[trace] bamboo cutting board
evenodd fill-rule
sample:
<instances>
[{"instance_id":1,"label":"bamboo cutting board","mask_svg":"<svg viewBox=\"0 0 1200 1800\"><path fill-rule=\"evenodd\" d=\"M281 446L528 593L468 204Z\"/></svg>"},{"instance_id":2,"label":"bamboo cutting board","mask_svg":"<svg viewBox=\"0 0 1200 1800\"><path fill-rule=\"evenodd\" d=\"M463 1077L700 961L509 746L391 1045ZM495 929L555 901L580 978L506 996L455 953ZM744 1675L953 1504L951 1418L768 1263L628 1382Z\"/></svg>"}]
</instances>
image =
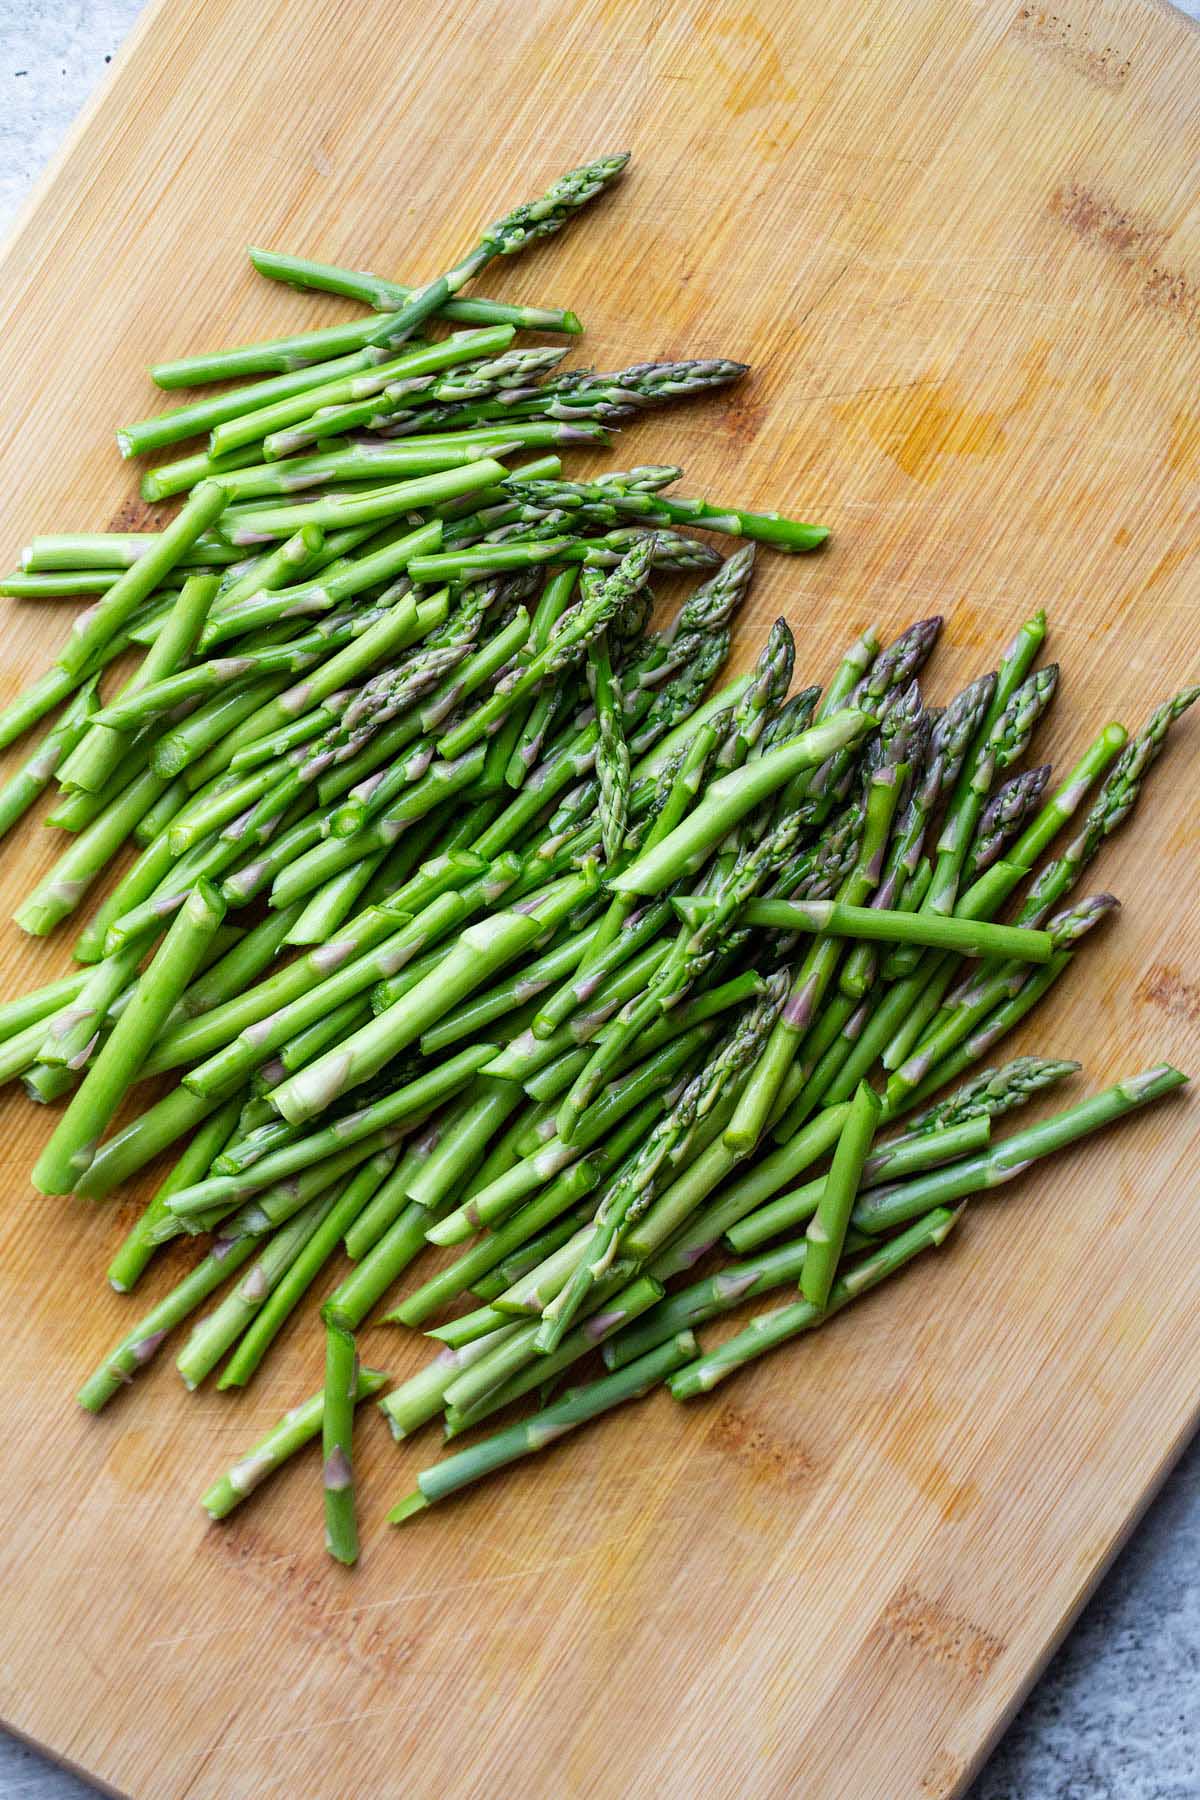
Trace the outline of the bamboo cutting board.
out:
<instances>
[{"instance_id":1,"label":"bamboo cutting board","mask_svg":"<svg viewBox=\"0 0 1200 1800\"><path fill-rule=\"evenodd\" d=\"M1197 668L1200 39L1170 8L1108 0L940 0L722 6L635 0L527 0L523 6L161 0L38 196L4 264L0 360L6 560L31 531L142 522L111 429L152 407L146 361L338 319L351 309L262 283L243 260L247 240L421 280L443 268L479 223L589 154L629 145L636 166L621 188L554 244L498 270L485 291L579 307L589 363L722 353L752 360L756 374L729 398L654 416L623 435L616 461L680 460L687 490L800 512L835 528L829 554L791 563L764 555L743 647L781 610L796 626L806 680L873 618L888 631L934 610L949 620L927 689L943 699L1043 603L1066 680L1038 752L1064 763L1112 713L1133 723ZM131 1316L99 1274L145 1190L100 1209L35 1197L25 1180L48 1121L16 1098L6 1103L0 1381L9 1455L1 1505L0 1717L136 1800L381 1800L479 1795L937 1800L961 1790L1193 1428L1200 1391L1195 1108L1172 1103L1039 1170L977 1209L947 1248L837 1322L685 1410L661 1394L397 1533L381 1521L436 1446L394 1447L374 1413L360 1424L365 1560L349 1575L324 1557L315 1461L300 1461L223 1529L208 1528L195 1502L206 1482L319 1378L320 1344L305 1319L244 1399L183 1394L168 1360L96 1422L72 1407L76 1384ZM1162 1057L1198 1067L1197 722L1181 727L1139 820L1100 865L1127 908L1016 1047L1084 1057L1091 1086ZM0 700L46 659L64 615L7 603ZM57 974L68 953L3 929L5 993ZM4 849L4 915L52 853L29 829ZM420 1355L383 1327L364 1334L366 1358L406 1374Z\"/></svg>"}]
</instances>

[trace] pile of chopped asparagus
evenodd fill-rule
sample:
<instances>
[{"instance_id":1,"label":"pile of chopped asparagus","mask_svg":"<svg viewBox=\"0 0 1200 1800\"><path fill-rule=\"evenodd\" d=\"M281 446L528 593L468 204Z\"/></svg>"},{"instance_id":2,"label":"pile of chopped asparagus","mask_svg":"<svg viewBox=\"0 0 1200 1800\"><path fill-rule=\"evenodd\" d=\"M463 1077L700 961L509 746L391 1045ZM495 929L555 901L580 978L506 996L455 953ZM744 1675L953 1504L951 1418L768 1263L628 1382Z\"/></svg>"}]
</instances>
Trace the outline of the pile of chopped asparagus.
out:
<instances>
[{"instance_id":1,"label":"pile of chopped asparagus","mask_svg":"<svg viewBox=\"0 0 1200 1800\"><path fill-rule=\"evenodd\" d=\"M573 312L457 296L488 264L556 231L618 177L626 156L578 168L486 230L453 269L423 287L253 250L264 276L366 302L365 319L157 366L160 387L243 382L119 431L126 456L208 440L143 476L144 498L188 497L159 532L36 537L2 591L15 596L95 594L51 668L0 715L2 746L59 706L59 719L0 797L0 830L11 828L53 780L66 849L16 913L23 931L45 936L88 904L71 975L0 1007L0 1069L39 1102L66 1101L32 1177L41 1194L107 1199L169 1149L175 1158L107 1271L118 1293L134 1289L162 1244L195 1236L203 1253L107 1354L78 1397L97 1412L190 1320L176 1363L187 1387L248 1385L290 1314L310 1304L325 1322L325 1380L203 1496L220 1519L304 1444L320 1436L329 1551L356 1558L354 1405L375 1395L398 1440L441 1414L452 1439L519 1401L535 1410L422 1471L396 1522L662 1381L685 1400L842 1308L948 1236L967 1200L1184 1083L1165 1063L1002 1136L1004 1115L1078 1071L1076 1061L1027 1056L986 1068L983 1060L1063 975L1117 901L1076 891L1103 844L1129 817L1171 727L1200 689L1168 699L1135 734L1107 723L1057 784L1025 754L1058 685L1041 612L1021 626L998 666L935 708L918 685L942 621L925 618L887 644L865 631L827 681L792 692L796 644L780 618L748 674L721 679L758 541L786 553L815 549L826 532L781 516L663 495L682 471L659 465L564 481L559 451L609 444L612 422L737 380L744 365L723 359L563 372L552 336L581 330ZM400 1384L358 1362L355 1332L387 1296L386 1321L427 1330L437 1348L427 1367ZM797 1283L800 1295L700 1350L696 1327ZM654 622L652 582L662 569L702 575L666 625ZM556 1397L548 1389L597 1349L606 1371ZM451 1248L400 1295L394 1285L428 1245ZM749 540L726 558L680 526ZM133 646L142 660L99 694L106 670Z\"/></svg>"}]
</instances>

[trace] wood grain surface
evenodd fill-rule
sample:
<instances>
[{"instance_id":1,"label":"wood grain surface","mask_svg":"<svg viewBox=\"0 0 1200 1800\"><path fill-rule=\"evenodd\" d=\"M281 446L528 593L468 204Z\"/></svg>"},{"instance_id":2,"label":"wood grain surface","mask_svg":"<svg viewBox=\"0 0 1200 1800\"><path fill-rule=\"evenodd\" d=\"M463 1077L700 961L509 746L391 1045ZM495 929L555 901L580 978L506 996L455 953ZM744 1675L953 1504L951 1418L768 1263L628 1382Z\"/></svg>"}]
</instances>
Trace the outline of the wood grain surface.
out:
<instances>
[{"instance_id":1,"label":"wood grain surface","mask_svg":"<svg viewBox=\"0 0 1200 1800\"><path fill-rule=\"evenodd\" d=\"M576 305L589 331L577 362L730 353L756 366L736 395L641 421L620 439L619 462L679 460L688 490L822 519L837 535L827 555L762 561L742 654L779 611L796 627L802 676L820 678L853 632L943 611L948 625L926 686L935 700L990 662L1022 617L1044 604L1065 683L1038 750L1064 763L1109 715L1134 723L1197 668L1200 38L1165 5L1063 0L1055 12L1014 0L762 0L743 7L654 0L533 0L507 7L309 0L161 0L37 196L3 264L0 340L5 555L33 531L143 522L112 428L157 406L141 369L150 360L342 318L353 309L263 283L242 255L247 240L418 280L438 272L492 214L590 153L630 146L635 168L583 223L482 285L503 297ZM364 1561L349 1575L324 1557L316 1462L301 1460L221 1530L196 1505L205 1483L321 1374L319 1335L300 1320L246 1396L185 1395L168 1359L97 1421L73 1408L77 1382L132 1315L100 1273L146 1187L101 1207L36 1197L26 1178L49 1121L18 1097L4 1104L0 1391L9 1452L1 1502L0 1717L136 1800L423 1800L480 1795L938 1800L959 1793L1196 1422L1200 1360L1195 1106L1172 1103L1039 1170L977 1209L947 1248L831 1326L685 1410L662 1394L396 1533L382 1519L436 1446L395 1447L375 1414L361 1422ZM1197 1068L1200 985L1196 902L1200 728L1189 722L1169 749L1150 804L1099 867L1126 907L1016 1046L1084 1057L1090 1085L1163 1057ZM44 663L64 613L6 602L0 701ZM4 995L57 974L68 953L2 927ZM29 828L4 847L4 915L54 854L52 834ZM367 1360L407 1373L423 1352L382 1326L364 1334ZM179 1267L166 1258L145 1284L156 1295Z\"/></svg>"}]
</instances>

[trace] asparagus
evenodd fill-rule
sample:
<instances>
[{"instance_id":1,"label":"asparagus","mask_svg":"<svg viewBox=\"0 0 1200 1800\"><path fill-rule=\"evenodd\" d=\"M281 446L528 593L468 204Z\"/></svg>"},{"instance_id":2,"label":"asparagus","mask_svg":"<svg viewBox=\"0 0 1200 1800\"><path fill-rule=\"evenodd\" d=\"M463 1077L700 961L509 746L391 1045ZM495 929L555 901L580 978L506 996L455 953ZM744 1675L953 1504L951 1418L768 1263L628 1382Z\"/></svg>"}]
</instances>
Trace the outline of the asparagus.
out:
<instances>
[{"instance_id":1,"label":"asparagus","mask_svg":"<svg viewBox=\"0 0 1200 1800\"><path fill-rule=\"evenodd\" d=\"M90 722L97 708L95 676L80 688L70 700L62 715L25 763L0 791L0 838L16 825L83 741L91 728Z\"/></svg>"},{"instance_id":2,"label":"asparagus","mask_svg":"<svg viewBox=\"0 0 1200 1800\"><path fill-rule=\"evenodd\" d=\"M741 913L743 923L864 940L922 944L973 957L1008 956L1031 962L1046 962L1052 954L1053 944L1049 933L1027 927L1005 926L942 915L916 915L828 901L751 900ZM716 903L707 896L677 896L671 903L690 924L710 916Z\"/></svg>"},{"instance_id":3,"label":"asparagus","mask_svg":"<svg viewBox=\"0 0 1200 1800\"><path fill-rule=\"evenodd\" d=\"M163 579L177 564L179 559L218 518L228 502L225 491L217 482L205 481L197 486L174 521L157 538L154 544L131 565L95 605L76 618L68 642L58 657L59 666L69 675L82 675L95 655L102 654L134 614L139 605L161 584Z\"/></svg>"},{"instance_id":4,"label":"asparagus","mask_svg":"<svg viewBox=\"0 0 1200 1800\"><path fill-rule=\"evenodd\" d=\"M391 358L368 345L351 355L331 360L323 366L328 379L321 379L321 365L312 368L313 379L287 378L280 382L264 382L244 391L250 403L241 412L204 401L175 415L177 425L186 417L206 417L211 425L210 447L213 455L223 457L302 422L324 408L344 406L383 392L391 385L425 378L465 362L503 350L512 342L514 327L502 325L455 333L438 343L416 345ZM269 398L267 390L277 385L281 392Z\"/></svg>"},{"instance_id":5,"label":"asparagus","mask_svg":"<svg viewBox=\"0 0 1200 1800\"><path fill-rule=\"evenodd\" d=\"M461 1371L521 1330L521 1322L500 1317L491 1329L462 1344L441 1349L431 1362L395 1389L379 1404L396 1440L402 1441L435 1416L442 1405L446 1389Z\"/></svg>"},{"instance_id":6,"label":"asparagus","mask_svg":"<svg viewBox=\"0 0 1200 1800\"><path fill-rule=\"evenodd\" d=\"M1002 854L1007 843L1018 835L1025 822L1038 808L1051 774L1051 766L1047 764L1021 772L1002 785L983 809L975 835L963 868L963 880L969 882L985 872Z\"/></svg>"},{"instance_id":7,"label":"asparagus","mask_svg":"<svg viewBox=\"0 0 1200 1800\"><path fill-rule=\"evenodd\" d=\"M729 1339L717 1349L692 1362L671 1377L668 1384L675 1399L684 1400L705 1393L743 1365L803 1331L819 1326L856 1298L896 1272L923 1250L941 1245L957 1221L959 1212L937 1206L905 1231L858 1262L834 1283L824 1308L817 1308L807 1299L753 1319L745 1330Z\"/></svg>"},{"instance_id":8,"label":"asparagus","mask_svg":"<svg viewBox=\"0 0 1200 1800\"><path fill-rule=\"evenodd\" d=\"M75 998L88 980L89 970L84 969L72 973L55 982L0 1004L0 1043L4 1043L13 1037L41 1023Z\"/></svg>"},{"instance_id":9,"label":"asparagus","mask_svg":"<svg viewBox=\"0 0 1200 1800\"><path fill-rule=\"evenodd\" d=\"M971 884L955 903L955 917L987 920L999 908L1056 835L1082 805L1091 784L1121 750L1126 735L1122 726L1109 725L1100 733L1005 856ZM892 985L868 1018L851 1036L844 1036L807 1083L799 1103L807 1111L823 1097L827 1104L846 1100L887 1046L899 1026L919 1015L919 1004L927 985L929 969L919 966L915 972ZM787 1132L799 1122L794 1109L776 1130ZM1034 927L1042 921L1031 913L1019 918L1020 925Z\"/></svg>"},{"instance_id":10,"label":"asparagus","mask_svg":"<svg viewBox=\"0 0 1200 1800\"><path fill-rule=\"evenodd\" d=\"M715 846L750 812L763 803L798 772L819 765L840 748L857 743L877 723L873 716L853 708L830 715L796 738L710 783L697 807L670 834L608 883L619 892L653 895L702 866Z\"/></svg>"},{"instance_id":11,"label":"asparagus","mask_svg":"<svg viewBox=\"0 0 1200 1800\"><path fill-rule=\"evenodd\" d=\"M236 1096L220 1107L200 1126L123 1241L110 1263L107 1274L110 1285L118 1292L128 1292L139 1279L155 1250L154 1229L168 1214L168 1201L175 1194L201 1179L207 1172L214 1158L227 1142L236 1125L240 1108L240 1099Z\"/></svg>"},{"instance_id":12,"label":"asparagus","mask_svg":"<svg viewBox=\"0 0 1200 1800\"><path fill-rule=\"evenodd\" d=\"M655 568L679 570L711 568L721 560L708 546L665 529L648 534L633 528L615 529L593 538L564 536L557 527L542 533L522 527L524 534L519 540L452 548L414 558L409 566L413 580L428 583L444 580L469 581L500 572L533 569L543 565L576 563L599 568L616 567L627 553L644 542L649 544Z\"/></svg>"},{"instance_id":13,"label":"asparagus","mask_svg":"<svg viewBox=\"0 0 1200 1800\"><path fill-rule=\"evenodd\" d=\"M908 1133L874 1148L866 1161L858 1186L871 1186L886 1177L891 1180L950 1162L989 1146L992 1114L974 1111L943 1129ZM740 1254L812 1219L822 1198L827 1178L819 1176L770 1200L733 1223L724 1235L729 1248Z\"/></svg>"},{"instance_id":14,"label":"asparagus","mask_svg":"<svg viewBox=\"0 0 1200 1800\"><path fill-rule=\"evenodd\" d=\"M438 1500L522 1456L541 1450L560 1436L626 1400L639 1398L694 1356L698 1345L691 1331L686 1331L625 1367L570 1392L559 1401L525 1420L418 1474L417 1489L388 1514L390 1523L403 1523Z\"/></svg>"},{"instance_id":15,"label":"asparagus","mask_svg":"<svg viewBox=\"0 0 1200 1800\"><path fill-rule=\"evenodd\" d=\"M354 1411L359 1389L359 1363L353 1334L331 1310L324 1313L326 1329L326 1361L322 1417L323 1485L325 1500L326 1548L334 1559L348 1566L357 1562L359 1543L355 1509L352 1446Z\"/></svg>"},{"instance_id":16,"label":"asparagus","mask_svg":"<svg viewBox=\"0 0 1200 1800\"><path fill-rule=\"evenodd\" d=\"M298 1211L266 1241L251 1268L211 1314L198 1322L175 1362L188 1390L197 1388L251 1320L325 1218L334 1202L329 1193L322 1193Z\"/></svg>"},{"instance_id":17,"label":"asparagus","mask_svg":"<svg viewBox=\"0 0 1200 1800\"><path fill-rule=\"evenodd\" d=\"M742 1094L726 1132L727 1147L744 1154L754 1147L766 1125L804 1034L809 1030L838 965L842 950L836 938L820 937L808 951L792 981L790 993L758 1065ZM866 775L864 831L856 862L837 890L837 900L844 905L861 905L879 884L895 815L911 772L911 761L920 743L920 695L914 684L898 696L885 715ZM881 686L899 655L895 644L889 657L880 656L869 678ZM923 637L909 633L905 637L918 646Z\"/></svg>"},{"instance_id":18,"label":"asparagus","mask_svg":"<svg viewBox=\"0 0 1200 1800\"><path fill-rule=\"evenodd\" d=\"M997 1069L985 1069L949 1097L931 1106L907 1124L907 1136L938 1134L976 1116L997 1117L1025 1103L1032 1095L1078 1071L1081 1065L1072 1061L1022 1056Z\"/></svg>"},{"instance_id":19,"label":"asparagus","mask_svg":"<svg viewBox=\"0 0 1200 1800\"><path fill-rule=\"evenodd\" d=\"M304 1402L287 1412L278 1423L205 1492L201 1503L213 1521L225 1518L287 1460L306 1444L321 1435L323 1427L325 1395L323 1388ZM382 1371L361 1366L357 1373L355 1403L378 1394L391 1378Z\"/></svg>"},{"instance_id":20,"label":"asparagus","mask_svg":"<svg viewBox=\"0 0 1200 1800\"><path fill-rule=\"evenodd\" d=\"M51 1194L70 1193L93 1160L101 1138L131 1082L137 1078L142 1057L189 982L224 915L224 904L209 883L201 883L180 909L161 946L137 984L136 991L72 1099L34 1169L33 1182L40 1192Z\"/></svg>"},{"instance_id":21,"label":"asparagus","mask_svg":"<svg viewBox=\"0 0 1200 1800\"><path fill-rule=\"evenodd\" d=\"M307 524L316 524L327 530L387 520L490 485L503 473L503 466L491 453L496 446L486 445L479 456L460 465L382 486L310 499L292 504L265 505L241 511L225 526L230 542L241 545L256 544L275 538L286 538ZM413 580L426 580L425 574L417 572L433 561L431 557L410 560Z\"/></svg>"},{"instance_id":22,"label":"asparagus","mask_svg":"<svg viewBox=\"0 0 1200 1800\"><path fill-rule=\"evenodd\" d=\"M442 739L441 754L456 757L487 733L522 699L544 682L570 668L621 613L645 583L654 547L653 539L647 538L634 546L610 576L586 587L581 600L560 617L543 649L535 651L507 677L501 678L490 699Z\"/></svg>"},{"instance_id":23,"label":"asparagus","mask_svg":"<svg viewBox=\"0 0 1200 1800\"><path fill-rule=\"evenodd\" d=\"M1108 837L1125 821L1136 804L1146 775L1162 750L1170 726L1200 697L1200 686L1185 689L1159 707L1122 752L1076 836L1036 881L1018 915L1019 924L1039 924L1074 884Z\"/></svg>"},{"instance_id":24,"label":"asparagus","mask_svg":"<svg viewBox=\"0 0 1200 1800\"><path fill-rule=\"evenodd\" d=\"M513 419L537 415L566 420L596 419L611 423L634 418L640 411L706 392L741 379L749 365L723 358L637 363L617 371L601 373L575 372L543 385L536 398L525 401L488 400L457 409L448 408L430 423L434 429L455 428L486 420Z\"/></svg>"},{"instance_id":25,"label":"asparagus","mask_svg":"<svg viewBox=\"0 0 1200 1800\"><path fill-rule=\"evenodd\" d=\"M1045 613L1039 610L1020 630L1002 659L995 686L974 746L964 762L949 802L938 841L933 877L922 908L946 914L954 909L962 874L979 818L996 774L1022 753L1034 724L1056 689L1058 670L1054 664L1027 681L1028 672L1046 635ZM915 958L894 958L895 972L906 972L914 966Z\"/></svg>"},{"instance_id":26,"label":"asparagus","mask_svg":"<svg viewBox=\"0 0 1200 1800\"><path fill-rule=\"evenodd\" d=\"M193 576L184 585L138 670L120 691L118 702L128 704L136 695L163 683L189 660L218 589L216 576ZM100 790L117 769L128 747L121 728L115 730L98 719L57 772L60 783L93 792Z\"/></svg>"},{"instance_id":27,"label":"asparagus","mask_svg":"<svg viewBox=\"0 0 1200 1800\"><path fill-rule=\"evenodd\" d=\"M624 841L628 815L630 772L630 756L623 725L620 687L614 677L607 631L589 642L587 653L588 681L598 725L596 772L599 785L599 817L605 860L609 866L615 863Z\"/></svg>"},{"instance_id":28,"label":"asparagus","mask_svg":"<svg viewBox=\"0 0 1200 1800\"><path fill-rule=\"evenodd\" d=\"M155 364L149 372L158 387L171 389L258 374L285 373L318 365L344 354L362 349L379 321L369 317L362 320ZM578 334L580 327L576 314L562 309L514 306L481 297L448 301L437 316L476 326L509 325L513 328ZM252 249L250 254L271 264L263 273L297 262L293 259ZM381 284L392 291L392 303L380 310L395 311L414 291L394 284ZM317 269L325 265L301 265Z\"/></svg>"},{"instance_id":29,"label":"asparagus","mask_svg":"<svg viewBox=\"0 0 1200 1800\"><path fill-rule=\"evenodd\" d=\"M236 1272L253 1254L259 1241L248 1235L239 1239L219 1238L213 1250L111 1350L79 1391L78 1402L87 1412L99 1412L154 1357L168 1333L192 1313L229 1276Z\"/></svg>"},{"instance_id":30,"label":"asparagus","mask_svg":"<svg viewBox=\"0 0 1200 1800\"><path fill-rule=\"evenodd\" d=\"M439 967L396 1003L363 1026L340 1045L272 1091L271 1102L289 1121L298 1122L325 1108L340 1093L366 1079L449 1010L530 945L548 925L568 915L592 888L591 876L567 877L529 910L498 912L464 930Z\"/></svg>"},{"instance_id":31,"label":"asparagus","mask_svg":"<svg viewBox=\"0 0 1200 1800\"><path fill-rule=\"evenodd\" d=\"M321 405L300 422L266 434L262 441L263 456L270 462L347 431L386 429L393 419L415 413L419 425L420 409L425 405L460 402L496 393L534 394L536 379L557 364L566 352L561 348L514 348L492 359L464 363L448 374L389 381L380 392L368 392L367 397L343 404Z\"/></svg>"},{"instance_id":32,"label":"asparagus","mask_svg":"<svg viewBox=\"0 0 1200 1800\"><path fill-rule=\"evenodd\" d=\"M702 500L682 500L626 490L604 481L588 483L509 478L503 485L516 499L531 505L577 512L591 522L607 525L618 522L623 515L640 517L654 526L688 525L750 538L789 553L814 549L828 538L827 528L803 524L775 513L761 514L715 505Z\"/></svg>"},{"instance_id":33,"label":"asparagus","mask_svg":"<svg viewBox=\"0 0 1200 1800\"><path fill-rule=\"evenodd\" d=\"M868 1083L862 1083L857 1091L840 1134L831 1164L807 1230L808 1253L801 1272L800 1283L805 1300L819 1310L826 1308L840 1260L852 1210L880 1116L880 1101Z\"/></svg>"},{"instance_id":34,"label":"asparagus","mask_svg":"<svg viewBox=\"0 0 1200 1800\"><path fill-rule=\"evenodd\" d=\"M1188 1078L1168 1064L1158 1064L1015 1134L975 1157L903 1183L881 1187L863 1195L853 1211L855 1227L874 1235L902 1224L924 1209L921 1197L935 1190L937 1198L930 1204L946 1204L974 1193L985 1192L1022 1172L1030 1163L1058 1150L1185 1085Z\"/></svg>"},{"instance_id":35,"label":"asparagus","mask_svg":"<svg viewBox=\"0 0 1200 1800\"><path fill-rule=\"evenodd\" d=\"M806 1238L786 1244L753 1260L733 1264L669 1296L606 1342L601 1355L609 1370L619 1370L680 1332L726 1313L743 1302L799 1280L809 1251ZM860 1249L870 1240L851 1232L846 1238L847 1251Z\"/></svg>"},{"instance_id":36,"label":"asparagus","mask_svg":"<svg viewBox=\"0 0 1200 1800\"><path fill-rule=\"evenodd\" d=\"M604 1299L601 1308L563 1338L557 1349L545 1356L535 1357L469 1407L456 1406L450 1400L451 1390L457 1388L457 1381L447 1387L446 1436L453 1438L536 1388L540 1389L616 1332L659 1304L665 1291L659 1283L643 1276Z\"/></svg>"}]
</instances>

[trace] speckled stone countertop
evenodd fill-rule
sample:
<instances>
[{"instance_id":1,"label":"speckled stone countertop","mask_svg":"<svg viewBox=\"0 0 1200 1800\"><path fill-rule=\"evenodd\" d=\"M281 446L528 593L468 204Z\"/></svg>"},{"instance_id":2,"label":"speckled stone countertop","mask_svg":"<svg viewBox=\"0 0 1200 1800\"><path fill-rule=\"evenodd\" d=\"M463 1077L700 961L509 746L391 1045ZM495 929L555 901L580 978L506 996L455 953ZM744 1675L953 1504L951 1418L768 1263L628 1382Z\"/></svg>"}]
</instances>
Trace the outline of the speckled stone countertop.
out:
<instances>
[{"instance_id":1,"label":"speckled stone countertop","mask_svg":"<svg viewBox=\"0 0 1200 1800\"><path fill-rule=\"evenodd\" d=\"M1176 1469L974 1786L967 1800L1200 1800L1200 1442L1195 1442ZM141 10L143 0L0 0L0 231L4 231ZM0 1800L87 1800L96 1790L0 1732ZM1200 0L1191 0L1184 8L1200 19ZM904 1800L881 1796L854 1796L852 1800Z\"/></svg>"}]
</instances>

